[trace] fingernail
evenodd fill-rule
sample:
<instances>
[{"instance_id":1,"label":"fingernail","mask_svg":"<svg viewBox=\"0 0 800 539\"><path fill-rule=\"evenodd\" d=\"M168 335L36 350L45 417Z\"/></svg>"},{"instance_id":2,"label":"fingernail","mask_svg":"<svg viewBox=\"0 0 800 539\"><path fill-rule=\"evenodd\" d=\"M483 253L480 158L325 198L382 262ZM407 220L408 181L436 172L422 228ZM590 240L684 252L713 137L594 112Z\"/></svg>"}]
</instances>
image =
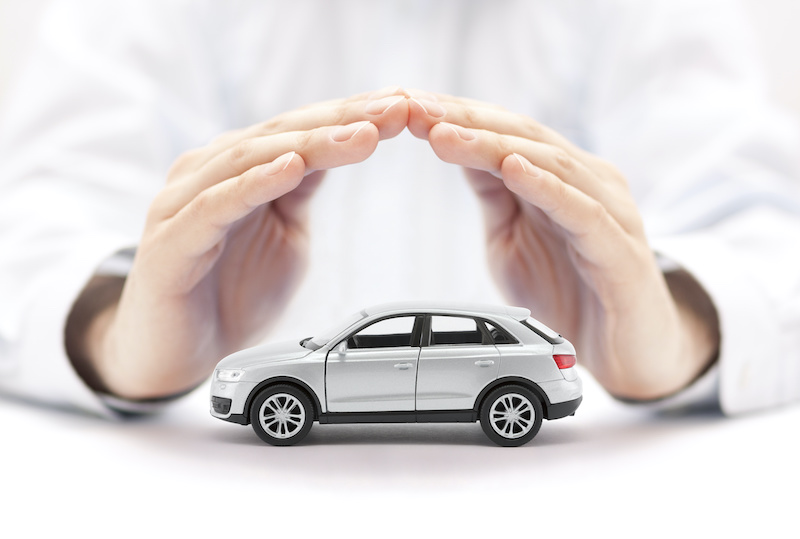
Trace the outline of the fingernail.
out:
<instances>
[{"instance_id":1,"label":"fingernail","mask_svg":"<svg viewBox=\"0 0 800 539\"><path fill-rule=\"evenodd\" d=\"M458 135L462 140L466 141L470 141L475 140L476 136L473 130L466 128L453 124L441 122L440 125L444 125L448 127Z\"/></svg>"},{"instance_id":2,"label":"fingernail","mask_svg":"<svg viewBox=\"0 0 800 539\"><path fill-rule=\"evenodd\" d=\"M368 121L361 121L338 127L331 133L332 140L336 142L344 142L351 139L353 137L364 127L371 123Z\"/></svg>"},{"instance_id":3,"label":"fingernail","mask_svg":"<svg viewBox=\"0 0 800 539\"><path fill-rule=\"evenodd\" d=\"M368 102L366 106L365 111L367 114L376 115L382 114L397 104L406 99L405 96L392 96L379 99Z\"/></svg>"},{"instance_id":4,"label":"fingernail","mask_svg":"<svg viewBox=\"0 0 800 539\"><path fill-rule=\"evenodd\" d=\"M523 170L526 174L532 177L537 177L541 175L541 169L533 165L526 159L517 153L511 154L516 158Z\"/></svg>"},{"instance_id":5,"label":"fingernail","mask_svg":"<svg viewBox=\"0 0 800 539\"><path fill-rule=\"evenodd\" d=\"M270 163L265 165L263 170L266 175L273 175L281 172L285 170L289 165L296 154L296 152L292 151L278 157Z\"/></svg>"},{"instance_id":6,"label":"fingernail","mask_svg":"<svg viewBox=\"0 0 800 539\"><path fill-rule=\"evenodd\" d=\"M418 104L428 115L435 118L440 118L446 115L446 109L441 105L435 102L425 99L419 98L412 98L411 100Z\"/></svg>"}]
</instances>

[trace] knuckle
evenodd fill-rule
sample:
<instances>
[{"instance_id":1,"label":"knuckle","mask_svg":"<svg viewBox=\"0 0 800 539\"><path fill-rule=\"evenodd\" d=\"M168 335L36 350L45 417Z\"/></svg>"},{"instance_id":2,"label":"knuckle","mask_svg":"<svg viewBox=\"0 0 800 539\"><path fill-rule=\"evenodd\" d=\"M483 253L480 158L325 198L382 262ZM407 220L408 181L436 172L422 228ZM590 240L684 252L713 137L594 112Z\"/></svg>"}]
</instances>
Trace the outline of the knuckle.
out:
<instances>
[{"instance_id":1,"label":"knuckle","mask_svg":"<svg viewBox=\"0 0 800 539\"><path fill-rule=\"evenodd\" d=\"M191 218L196 219L201 217L207 213L212 203L212 197L207 190L198 194L192 201L188 209Z\"/></svg>"},{"instance_id":2,"label":"knuckle","mask_svg":"<svg viewBox=\"0 0 800 539\"><path fill-rule=\"evenodd\" d=\"M331 125L343 125L349 123L349 108L347 104L340 104L333 108L331 115Z\"/></svg>"},{"instance_id":3,"label":"knuckle","mask_svg":"<svg viewBox=\"0 0 800 539\"><path fill-rule=\"evenodd\" d=\"M244 174L228 180L230 182L229 189L230 196L235 200L249 208L253 207L249 199L250 195L247 188L248 181L248 177L255 173L251 171L249 171Z\"/></svg>"},{"instance_id":4,"label":"knuckle","mask_svg":"<svg viewBox=\"0 0 800 539\"><path fill-rule=\"evenodd\" d=\"M643 220L641 218L637 213L636 215L632 215L626 218L622 224L623 228L636 238L646 239L646 234Z\"/></svg>"},{"instance_id":5,"label":"knuckle","mask_svg":"<svg viewBox=\"0 0 800 539\"><path fill-rule=\"evenodd\" d=\"M562 179L557 179L556 184L556 191L558 200L562 201L566 200L569 196L569 190L567 185Z\"/></svg>"},{"instance_id":6,"label":"knuckle","mask_svg":"<svg viewBox=\"0 0 800 539\"><path fill-rule=\"evenodd\" d=\"M622 203L615 206L613 213L615 219L619 224L623 230L636 237L645 237L645 231L644 222L634 203L629 204Z\"/></svg>"},{"instance_id":7,"label":"knuckle","mask_svg":"<svg viewBox=\"0 0 800 539\"><path fill-rule=\"evenodd\" d=\"M514 148L507 138L502 136L497 137L496 145L502 164L502 159L514 153Z\"/></svg>"},{"instance_id":8,"label":"knuckle","mask_svg":"<svg viewBox=\"0 0 800 539\"><path fill-rule=\"evenodd\" d=\"M146 212L146 223L151 224L166 220L179 210L179 190L173 187L167 186L156 194Z\"/></svg>"},{"instance_id":9,"label":"knuckle","mask_svg":"<svg viewBox=\"0 0 800 539\"><path fill-rule=\"evenodd\" d=\"M517 114L518 124L524 126L523 136L529 139L539 141L543 139L543 130L540 124L521 114Z\"/></svg>"},{"instance_id":10,"label":"knuckle","mask_svg":"<svg viewBox=\"0 0 800 539\"><path fill-rule=\"evenodd\" d=\"M232 146L228 152L228 160L234 167L238 167L242 163L248 159L252 152L252 147L253 145L250 139L245 139Z\"/></svg>"},{"instance_id":11,"label":"knuckle","mask_svg":"<svg viewBox=\"0 0 800 539\"><path fill-rule=\"evenodd\" d=\"M558 211L563 208L568 204L569 194L568 189L565 183L558 178L554 183L553 191L554 191L549 211Z\"/></svg>"},{"instance_id":12,"label":"knuckle","mask_svg":"<svg viewBox=\"0 0 800 539\"><path fill-rule=\"evenodd\" d=\"M464 107L463 110L464 121L466 126L472 126L477 125L478 119L478 113L471 107Z\"/></svg>"},{"instance_id":13,"label":"knuckle","mask_svg":"<svg viewBox=\"0 0 800 539\"><path fill-rule=\"evenodd\" d=\"M295 136L295 148L304 149L308 147L311 143L315 133L317 129L297 132Z\"/></svg>"},{"instance_id":14,"label":"knuckle","mask_svg":"<svg viewBox=\"0 0 800 539\"><path fill-rule=\"evenodd\" d=\"M554 160L556 165L561 171L566 172L572 172L576 167L576 163L573 157L565 150L561 148L556 148L554 154Z\"/></svg>"},{"instance_id":15,"label":"knuckle","mask_svg":"<svg viewBox=\"0 0 800 539\"><path fill-rule=\"evenodd\" d=\"M610 215L607 209L604 205L594 199L590 204L588 211L590 221L598 226L606 224L610 219Z\"/></svg>"},{"instance_id":16,"label":"knuckle","mask_svg":"<svg viewBox=\"0 0 800 539\"><path fill-rule=\"evenodd\" d=\"M258 132L264 135L274 134L282 132L283 128L284 120L284 115L282 114L265 121L260 124L258 128Z\"/></svg>"},{"instance_id":17,"label":"knuckle","mask_svg":"<svg viewBox=\"0 0 800 539\"><path fill-rule=\"evenodd\" d=\"M148 207L145 218L145 228L149 228L164 220L166 216L164 207L160 204L159 204L157 199L154 199L152 204Z\"/></svg>"}]
</instances>

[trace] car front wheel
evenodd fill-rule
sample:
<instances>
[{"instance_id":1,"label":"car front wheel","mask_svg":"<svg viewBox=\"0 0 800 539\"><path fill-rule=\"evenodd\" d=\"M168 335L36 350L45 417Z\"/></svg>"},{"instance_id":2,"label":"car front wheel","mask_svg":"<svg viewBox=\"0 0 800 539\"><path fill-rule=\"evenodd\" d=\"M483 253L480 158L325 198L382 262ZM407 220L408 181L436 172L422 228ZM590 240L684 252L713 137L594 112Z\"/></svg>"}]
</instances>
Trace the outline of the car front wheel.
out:
<instances>
[{"instance_id":1,"label":"car front wheel","mask_svg":"<svg viewBox=\"0 0 800 539\"><path fill-rule=\"evenodd\" d=\"M251 405L250 418L253 429L262 440L272 445L286 446L295 444L304 438L311 428L314 418L314 410L310 398L301 390L291 385L282 384L269 387L260 392Z\"/></svg>"},{"instance_id":2,"label":"car front wheel","mask_svg":"<svg viewBox=\"0 0 800 539\"><path fill-rule=\"evenodd\" d=\"M524 445L536 435L541 425L542 419L542 406L540 401L531 391L524 387L515 385L510 385L497 388L489 393L482 404L480 412L480 423L485 434L494 442L502 446L512 447Z\"/></svg>"}]
</instances>

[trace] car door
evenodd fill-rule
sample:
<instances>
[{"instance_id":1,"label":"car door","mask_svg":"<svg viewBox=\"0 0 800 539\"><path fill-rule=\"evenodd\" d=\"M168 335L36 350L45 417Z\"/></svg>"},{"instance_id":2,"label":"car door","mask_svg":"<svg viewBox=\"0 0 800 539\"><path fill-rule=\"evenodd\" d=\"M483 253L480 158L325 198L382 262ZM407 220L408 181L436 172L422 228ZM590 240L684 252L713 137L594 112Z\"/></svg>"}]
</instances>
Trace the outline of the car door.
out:
<instances>
[{"instance_id":1,"label":"car door","mask_svg":"<svg viewBox=\"0 0 800 539\"><path fill-rule=\"evenodd\" d=\"M327 355L326 368L326 392L328 412L370 412L413 411L415 404L415 386L420 347L420 336L424 317L416 315L401 315L382 318L362 326L335 346Z\"/></svg>"},{"instance_id":2,"label":"car door","mask_svg":"<svg viewBox=\"0 0 800 539\"><path fill-rule=\"evenodd\" d=\"M464 410L472 408L479 392L489 383L497 377L499 366L499 354L481 320L466 316L434 316L429 317L424 330L417 377L416 407L417 411L447 410Z\"/></svg>"}]
</instances>

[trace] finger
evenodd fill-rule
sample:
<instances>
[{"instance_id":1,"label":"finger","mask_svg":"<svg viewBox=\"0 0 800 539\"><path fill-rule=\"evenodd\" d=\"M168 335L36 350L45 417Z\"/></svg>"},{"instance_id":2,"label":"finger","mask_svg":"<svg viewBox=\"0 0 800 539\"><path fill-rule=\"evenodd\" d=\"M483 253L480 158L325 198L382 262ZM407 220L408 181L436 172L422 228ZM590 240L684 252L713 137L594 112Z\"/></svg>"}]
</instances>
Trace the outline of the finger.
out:
<instances>
[{"instance_id":1,"label":"finger","mask_svg":"<svg viewBox=\"0 0 800 539\"><path fill-rule=\"evenodd\" d=\"M581 161L559 147L515 136L503 135L489 131L465 128L442 121L431 132L430 143L435 152L442 160L469 168L486 171L501 178L501 166L504 160L509 154L516 153L524 156L538 167L544 169L604 204L611 206L616 206L615 196L616 190L609 189L608 185Z\"/></svg>"},{"instance_id":2,"label":"finger","mask_svg":"<svg viewBox=\"0 0 800 539\"><path fill-rule=\"evenodd\" d=\"M609 268L619 266L619 261L630 255L632 244L631 238L601 203L561 180L553 174L534 165L518 154L512 154L505 158L501 167L503 181L507 188L526 202L538 208L552 221L560 227L569 235L571 244L579 255L585 260L597 266Z\"/></svg>"},{"instance_id":3,"label":"finger","mask_svg":"<svg viewBox=\"0 0 800 539\"><path fill-rule=\"evenodd\" d=\"M449 108L457 108L465 110L472 114L477 114L479 110L483 115L490 116L496 113L508 111L498 106L487 104L464 98L458 98L436 94L413 92L408 92L410 95L408 104L409 108L408 129L414 136L427 140L429 136L430 129L439 122L447 120ZM470 127L469 122L465 122L466 126Z\"/></svg>"},{"instance_id":4,"label":"finger","mask_svg":"<svg viewBox=\"0 0 800 539\"><path fill-rule=\"evenodd\" d=\"M212 186L202 192L176 214L166 225L171 236L170 242L163 242L180 255L191 258L204 256L222 241L233 224L249 215L258 208L290 192L300 184L305 174L305 165L301 156L294 152L290 152L269 163L252 168L239 176Z\"/></svg>"},{"instance_id":5,"label":"finger","mask_svg":"<svg viewBox=\"0 0 800 539\"><path fill-rule=\"evenodd\" d=\"M233 143L242 138L260 136L290 131L307 130L328 125L344 125L363 120L368 120L375 124L379 131L382 139L390 138L401 132L405 127L408 115L407 98L403 95L390 95L384 97L353 99L322 105L315 105L282 113L268 121L247 128L238 138L234 137Z\"/></svg>"},{"instance_id":6,"label":"finger","mask_svg":"<svg viewBox=\"0 0 800 539\"><path fill-rule=\"evenodd\" d=\"M408 128L416 137L428 139L431 129L440 122L446 122L468 128L480 129L527 139L552 145L562 148L577 159L585 159L588 154L557 132L524 115L511 112L501 108L487 106L483 104L470 104L464 100L441 100L433 102L423 99L410 99L409 104Z\"/></svg>"},{"instance_id":7,"label":"finger","mask_svg":"<svg viewBox=\"0 0 800 539\"><path fill-rule=\"evenodd\" d=\"M457 159L459 164L489 172L499 177L501 161L510 153L524 154L538 165L557 175L564 173L575 176L577 181L588 180L592 175L591 171L580 161L574 158L561 147L513 135L504 134L499 132L467 128L447 122L441 122L434 127L430 141L435 150L441 152L444 160ZM480 151L476 151L476 146L480 146Z\"/></svg>"},{"instance_id":8,"label":"finger","mask_svg":"<svg viewBox=\"0 0 800 539\"><path fill-rule=\"evenodd\" d=\"M362 161L372 154L378 144L378 130L371 122L364 121L344 126L327 126L303 132L290 132L243 140L234 146L218 155L197 171L162 191L153 206L153 218L164 219L173 215L200 193L218 183L240 175L252 168L272 161L281 155L294 151L301 156L306 166L306 172L332 168Z\"/></svg>"},{"instance_id":9,"label":"finger","mask_svg":"<svg viewBox=\"0 0 800 539\"><path fill-rule=\"evenodd\" d=\"M378 129L381 139L392 138L401 132L407 124L408 112L407 98L399 87L391 87L375 92L369 92L342 99L337 99L309 105L283 113L269 120L241 129L229 131L217 137L205 147L185 153L176 163L171 172L171 176L193 171L226 150L247 139L286 132L305 131L325 126L344 125L365 120L371 121Z\"/></svg>"},{"instance_id":10,"label":"finger","mask_svg":"<svg viewBox=\"0 0 800 539\"><path fill-rule=\"evenodd\" d=\"M295 151L303 157L307 171L323 170L361 161L370 155L378 144L378 133L376 127L370 121L361 121L341 126L327 126L304 131L286 132L243 140L217 156L199 170L193 181L204 188L223 179L236 176L253 167L270 161L290 151Z\"/></svg>"}]
</instances>

